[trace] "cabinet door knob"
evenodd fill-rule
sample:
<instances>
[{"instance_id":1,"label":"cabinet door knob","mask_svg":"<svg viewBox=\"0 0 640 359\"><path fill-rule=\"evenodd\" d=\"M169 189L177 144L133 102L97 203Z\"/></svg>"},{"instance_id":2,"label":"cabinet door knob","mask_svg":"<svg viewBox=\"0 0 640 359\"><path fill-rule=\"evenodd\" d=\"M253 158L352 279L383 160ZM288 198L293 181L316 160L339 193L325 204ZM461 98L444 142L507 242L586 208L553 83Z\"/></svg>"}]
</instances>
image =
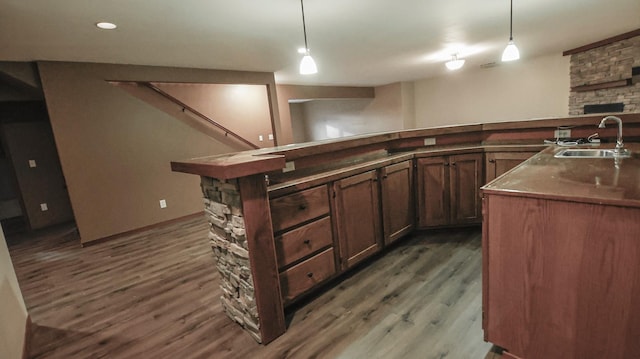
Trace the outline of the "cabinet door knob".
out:
<instances>
[{"instance_id":1,"label":"cabinet door knob","mask_svg":"<svg viewBox=\"0 0 640 359\"><path fill-rule=\"evenodd\" d=\"M449 163L444 163L444 166L449 166Z\"/></svg>"},{"instance_id":2,"label":"cabinet door knob","mask_svg":"<svg viewBox=\"0 0 640 359\"><path fill-rule=\"evenodd\" d=\"M490 164L491 163L495 163L497 161L494 159L489 159Z\"/></svg>"},{"instance_id":3,"label":"cabinet door knob","mask_svg":"<svg viewBox=\"0 0 640 359\"><path fill-rule=\"evenodd\" d=\"M307 205L305 204L301 204L298 206L299 210L303 210L307 209Z\"/></svg>"},{"instance_id":4,"label":"cabinet door knob","mask_svg":"<svg viewBox=\"0 0 640 359\"><path fill-rule=\"evenodd\" d=\"M456 163L454 162L451 163L452 166L456 166Z\"/></svg>"},{"instance_id":5,"label":"cabinet door knob","mask_svg":"<svg viewBox=\"0 0 640 359\"><path fill-rule=\"evenodd\" d=\"M312 278L313 277L313 273L311 272L309 272L308 274L307 272L307 276L308 278Z\"/></svg>"},{"instance_id":6,"label":"cabinet door knob","mask_svg":"<svg viewBox=\"0 0 640 359\"><path fill-rule=\"evenodd\" d=\"M309 245L310 244L310 240L309 239L306 239L302 242L305 244Z\"/></svg>"}]
</instances>

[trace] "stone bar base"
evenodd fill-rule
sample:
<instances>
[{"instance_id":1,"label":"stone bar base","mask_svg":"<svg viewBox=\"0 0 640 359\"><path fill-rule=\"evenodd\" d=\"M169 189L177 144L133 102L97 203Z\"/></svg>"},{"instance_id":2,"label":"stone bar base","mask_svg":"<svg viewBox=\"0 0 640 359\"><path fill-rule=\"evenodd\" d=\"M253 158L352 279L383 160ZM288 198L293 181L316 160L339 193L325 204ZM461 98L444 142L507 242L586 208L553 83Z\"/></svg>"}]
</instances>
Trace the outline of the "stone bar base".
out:
<instances>
[{"instance_id":1,"label":"stone bar base","mask_svg":"<svg viewBox=\"0 0 640 359\"><path fill-rule=\"evenodd\" d=\"M250 266L248 247L246 238L242 206L237 180L222 181L212 178L202 176L201 181L201 186L204 197L205 212L210 224L210 230L208 236L217 261L217 268L220 274L222 292L221 301L224 309L228 316L239 324L260 343L262 343L259 325L259 318L255 296L255 289Z\"/></svg>"}]
</instances>

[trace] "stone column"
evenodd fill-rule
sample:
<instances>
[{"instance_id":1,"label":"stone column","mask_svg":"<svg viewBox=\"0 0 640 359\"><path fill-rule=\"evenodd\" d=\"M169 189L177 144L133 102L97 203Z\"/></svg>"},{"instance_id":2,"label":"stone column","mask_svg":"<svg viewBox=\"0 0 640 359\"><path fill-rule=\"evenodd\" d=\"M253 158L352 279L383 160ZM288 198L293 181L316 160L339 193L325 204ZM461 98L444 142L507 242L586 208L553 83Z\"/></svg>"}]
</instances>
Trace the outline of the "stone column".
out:
<instances>
[{"instance_id":1,"label":"stone column","mask_svg":"<svg viewBox=\"0 0 640 359\"><path fill-rule=\"evenodd\" d=\"M242 206L237 180L231 180L223 181L208 177L201 177L201 186L204 197L205 212L210 225L210 230L208 236L217 261L217 268L220 274L222 294L221 299L223 307L228 316L241 325L260 343L262 343L259 324L260 323L255 295L255 288L251 271L247 241L245 230Z\"/></svg>"}]
</instances>

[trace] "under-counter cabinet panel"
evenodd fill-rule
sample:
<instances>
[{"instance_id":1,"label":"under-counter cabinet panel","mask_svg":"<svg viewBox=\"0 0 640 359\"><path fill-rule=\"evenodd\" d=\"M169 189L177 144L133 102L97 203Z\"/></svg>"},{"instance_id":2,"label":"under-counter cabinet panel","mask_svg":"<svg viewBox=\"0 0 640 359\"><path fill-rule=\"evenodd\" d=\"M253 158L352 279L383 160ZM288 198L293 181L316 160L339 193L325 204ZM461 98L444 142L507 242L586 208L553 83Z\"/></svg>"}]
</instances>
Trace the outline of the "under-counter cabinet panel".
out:
<instances>
[{"instance_id":1,"label":"under-counter cabinet panel","mask_svg":"<svg viewBox=\"0 0 640 359\"><path fill-rule=\"evenodd\" d=\"M417 165L418 227L423 228L462 224L481 223L481 213L480 188L482 180L482 154L478 153L420 158L418 158Z\"/></svg>"},{"instance_id":2,"label":"under-counter cabinet panel","mask_svg":"<svg viewBox=\"0 0 640 359\"><path fill-rule=\"evenodd\" d=\"M414 226L414 202L413 179L413 161L409 160L403 162L383 167L380 172L382 178L381 185L382 206L383 218L384 241L387 245L413 230Z\"/></svg>"},{"instance_id":3,"label":"under-counter cabinet panel","mask_svg":"<svg viewBox=\"0 0 640 359\"><path fill-rule=\"evenodd\" d=\"M377 172L373 170L334 182L336 230L340 248L341 268L345 269L352 266L380 250L382 246L382 233L380 219L379 198L377 180Z\"/></svg>"}]
</instances>

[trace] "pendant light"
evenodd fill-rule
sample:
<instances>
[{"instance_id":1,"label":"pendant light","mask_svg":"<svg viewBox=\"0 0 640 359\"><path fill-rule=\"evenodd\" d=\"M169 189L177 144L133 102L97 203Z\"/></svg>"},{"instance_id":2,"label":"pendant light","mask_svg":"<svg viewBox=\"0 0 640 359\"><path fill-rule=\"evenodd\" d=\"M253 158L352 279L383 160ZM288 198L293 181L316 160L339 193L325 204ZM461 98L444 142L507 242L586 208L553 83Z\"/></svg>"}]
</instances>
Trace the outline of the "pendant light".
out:
<instances>
[{"instance_id":1,"label":"pendant light","mask_svg":"<svg viewBox=\"0 0 640 359\"><path fill-rule=\"evenodd\" d=\"M452 59L449 61L445 63L447 69L452 70L457 70L463 67L465 60L463 59L458 59L458 55L457 53L452 55Z\"/></svg>"},{"instance_id":2,"label":"pendant light","mask_svg":"<svg viewBox=\"0 0 640 359\"><path fill-rule=\"evenodd\" d=\"M510 24L510 36L508 44L504 51L502 55L502 61L504 62L518 60L520 57L519 51L513 40L512 32L513 12L513 0L511 0Z\"/></svg>"},{"instance_id":3,"label":"pendant light","mask_svg":"<svg viewBox=\"0 0 640 359\"><path fill-rule=\"evenodd\" d=\"M305 47L303 51L304 55L301 61L299 70L300 74L304 75L313 74L317 73L317 67L315 62L311 56L310 53L307 42L306 27L304 12L304 7L303 0L301 0L302 17L303 23L303 28Z\"/></svg>"}]
</instances>

